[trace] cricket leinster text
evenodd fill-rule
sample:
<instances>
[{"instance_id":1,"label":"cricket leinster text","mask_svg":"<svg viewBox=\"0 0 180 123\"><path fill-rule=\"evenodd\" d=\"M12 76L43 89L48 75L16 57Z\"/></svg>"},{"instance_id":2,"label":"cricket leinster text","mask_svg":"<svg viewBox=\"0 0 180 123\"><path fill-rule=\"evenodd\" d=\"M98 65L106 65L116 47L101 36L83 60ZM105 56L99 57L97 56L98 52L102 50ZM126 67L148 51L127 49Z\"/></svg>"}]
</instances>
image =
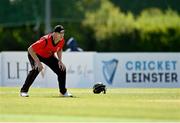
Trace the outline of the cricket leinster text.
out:
<instances>
[{"instance_id":1,"label":"cricket leinster text","mask_svg":"<svg viewBox=\"0 0 180 123\"><path fill-rule=\"evenodd\" d=\"M178 75L176 71L177 65L177 61L127 61L125 65L125 68L127 72L125 74L126 82L129 83L177 83L178 81Z\"/></svg>"}]
</instances>

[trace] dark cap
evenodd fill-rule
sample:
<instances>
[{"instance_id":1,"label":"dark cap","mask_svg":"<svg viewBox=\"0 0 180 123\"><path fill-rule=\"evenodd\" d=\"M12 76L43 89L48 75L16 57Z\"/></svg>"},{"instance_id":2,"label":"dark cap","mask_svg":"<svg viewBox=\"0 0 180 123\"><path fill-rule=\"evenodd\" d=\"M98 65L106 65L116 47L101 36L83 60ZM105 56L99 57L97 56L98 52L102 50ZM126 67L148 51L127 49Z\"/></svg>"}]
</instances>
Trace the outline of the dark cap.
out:
<instances>
[{"instance_id":1,"label":"dark cap","mask_svg":"<svg viewBox=\"0 0 180 123\"><path fill-rule=\"evenodd\" d=\"M65 29L64 28L62 25L56 25L54 28L54 32L60 32Z\"/></svg>"}]
</instances>

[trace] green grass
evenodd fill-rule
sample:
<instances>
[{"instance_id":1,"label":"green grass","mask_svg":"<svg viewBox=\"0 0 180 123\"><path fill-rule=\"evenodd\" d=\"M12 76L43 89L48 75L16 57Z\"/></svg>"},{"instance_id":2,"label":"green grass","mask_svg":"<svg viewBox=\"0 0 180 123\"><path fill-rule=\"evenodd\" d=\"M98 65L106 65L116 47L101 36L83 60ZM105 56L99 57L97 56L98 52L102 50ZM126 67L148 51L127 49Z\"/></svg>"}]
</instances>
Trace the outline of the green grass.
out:
<instances>
[{"instance_id":1,"label":"green grass","mask_svg":"<svg viewBox=\"0 0 180 123\"><path fill-rule=\"evenodd\" d=\"M116 122L114 121L123 122L129 122L133 121L138 122L152 122L156 121L163 122L180 122L180 89L171 89L173 88L165 89L116 89L108 89L106 94L93 94L91 89L68 89L77 97L73 98L66 98L58 96L58 89L49 89L45 88L41 89L37 88L31 88L29 93L31 97L25 98L19 96L19 88L8 88L0 87L0 122L11 121L25 121L29 122L38 121L50 121L77 122L85 121L92 122Z\"/></svg>"}]
</instances>

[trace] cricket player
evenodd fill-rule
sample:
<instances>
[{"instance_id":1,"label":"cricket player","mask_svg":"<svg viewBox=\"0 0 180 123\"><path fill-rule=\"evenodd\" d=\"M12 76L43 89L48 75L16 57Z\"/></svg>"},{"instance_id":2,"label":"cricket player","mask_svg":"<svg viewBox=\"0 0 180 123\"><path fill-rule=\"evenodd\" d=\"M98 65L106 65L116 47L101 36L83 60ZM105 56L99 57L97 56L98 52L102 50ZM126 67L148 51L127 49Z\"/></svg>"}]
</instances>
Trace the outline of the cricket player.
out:
<instances>
[{"instance_id":1,"label":"cricket player","mask_svg":"<svg viewBox=\"0 0 180 123\"><path fill-rule=\"evenodd\" d=\"M42 62L48 66L57 76L58 77L59 91L60 94L65 97L72 97L72 94L67 91L66 86L66 70L65 66L62 61L62 49L64 45L65 42L64 37L64 29L62 25L56 25L53 32L46 35L42 37L37 41L31 45L28 49L28 58L32 67L32 69L29 73L25 81L25 82L20 91L20 96L24 97L28 97L29 96L28 93L30 87L39 73L43 68ZM57 58L55 55L55 52L57 54Z\"/></svg>"}]
</instances>

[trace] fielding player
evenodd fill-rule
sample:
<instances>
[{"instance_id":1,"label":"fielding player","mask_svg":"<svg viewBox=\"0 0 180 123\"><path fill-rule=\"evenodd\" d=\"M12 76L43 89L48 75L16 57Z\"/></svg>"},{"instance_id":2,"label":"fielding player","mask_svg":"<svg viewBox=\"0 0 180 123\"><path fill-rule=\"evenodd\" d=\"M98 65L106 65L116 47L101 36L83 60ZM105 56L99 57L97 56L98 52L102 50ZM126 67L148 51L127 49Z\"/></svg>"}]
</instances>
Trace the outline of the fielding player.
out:
<instances>
[{"instance_id":1,"label":"fielding player","mask_svg":"<svg viewBox=\"0 0 180 123\"><path fill-rule=\"evenodd\" d=\"M65 66L62 61L62 49L64 45L65 41L64 40L64 29L62 25L58 25L54 27L54 32L48 34L42 37L37 41L31 45L28 49L28 57L32 67L32 69L29 73L25 81L25 82L20 91L20 96L24 97L28 97L28 91L33 82L39 73L43 68L42 62L51 68L54 73L56 73L57 77L58 77L58 81L60 94L61 94L66 97L72 97L72 94L67 91L66 86L66 70ZM55 53L57 53L57 57L55 57Z\"/></svg>"}]
</instances>

